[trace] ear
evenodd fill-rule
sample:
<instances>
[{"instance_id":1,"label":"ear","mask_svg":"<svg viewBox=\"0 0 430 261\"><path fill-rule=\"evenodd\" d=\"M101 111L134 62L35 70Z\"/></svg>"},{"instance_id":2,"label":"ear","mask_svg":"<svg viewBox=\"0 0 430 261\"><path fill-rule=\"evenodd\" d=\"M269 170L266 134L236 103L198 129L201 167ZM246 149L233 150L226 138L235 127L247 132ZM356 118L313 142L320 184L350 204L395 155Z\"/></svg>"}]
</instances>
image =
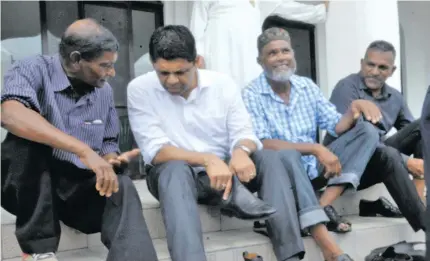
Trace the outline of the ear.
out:
<instances>
[{"instance_id":1,"label":"ear","mask_svg":"<svg viewBox=\"0 0 430 261\"><path fill-rule=\"evenodd\" d=\"M262 66L262 60L260 56L259 55L256 59L257 63L261 66Z\"/></svg>"},{"instance_id":2,"label":"ear","mask_svg":"<svg viewBox=\"0 0 430 261\"><path fill-rule=\"evenodd\" d=\"M70 60L70 64L74 69L78 69L79 65L79 63L81 60L81 56L80 52L76 51L74 51L70 54L69 58Z\"/></svg>"},{"instance_id":3,"label":"ear","mask_svg":"<svg viewBox=\"0 0 430 261\"><path fill-rule=\"evenodd\" d=\"M197 55L196 60L197 68L200 69L205 69L206 65L205 67L205 61L203 56L199 55Z\"/></svg>"},{"instance_id":4,"label":"ear","mask_svg":"<svg viewBox=\"0 0 430 261\"><path fill-rule=\"evenodd\" d=\"M398 68L395 66L394 65L390 74L390 78L396 70Z\"/></svg>"}]
</instances>

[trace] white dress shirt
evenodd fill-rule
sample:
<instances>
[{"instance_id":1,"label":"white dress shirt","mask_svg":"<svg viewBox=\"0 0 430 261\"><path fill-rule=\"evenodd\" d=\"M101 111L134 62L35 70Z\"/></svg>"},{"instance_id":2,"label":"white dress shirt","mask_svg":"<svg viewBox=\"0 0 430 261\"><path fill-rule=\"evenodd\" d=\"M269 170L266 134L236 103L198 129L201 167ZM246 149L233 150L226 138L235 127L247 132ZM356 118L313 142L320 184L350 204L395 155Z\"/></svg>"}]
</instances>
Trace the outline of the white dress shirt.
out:
<instances>
[{"instance_id":1,"label":"white dress shirt","mask_svg":"<svg viewBox=\"0 0 430 261\"><path fill-rule=\"evenodd\" d=\"M222 159L226 159L230 155L236 143L243 139L249 139L255 142L258 149L262 149L262 145L254 133L251 121L242 99L240 90L229 76L214 71L204 70L198 70L198 87L193 90L187 100L182 97L169 94L162 86L155 72L150 72L136 78L129 83L127 92L128 98L128 111L131 128L137 143L143 154L145 162L150 164L162 146L169 145L195 152L213 153Z\"/></svg>"}]
</instances>

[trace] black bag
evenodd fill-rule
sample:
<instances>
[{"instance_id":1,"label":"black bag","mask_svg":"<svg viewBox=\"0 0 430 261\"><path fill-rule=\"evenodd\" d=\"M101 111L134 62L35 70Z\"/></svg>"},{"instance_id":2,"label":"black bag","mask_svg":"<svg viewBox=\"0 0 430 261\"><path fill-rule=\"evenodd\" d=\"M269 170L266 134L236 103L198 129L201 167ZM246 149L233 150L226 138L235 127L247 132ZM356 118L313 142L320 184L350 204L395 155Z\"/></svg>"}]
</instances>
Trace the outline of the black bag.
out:
<instances>
[{"instance_id":1,"label":"black bag","mask_svg":"<svg viewBox=\"0 0 430 261\"><path fill-rule=\"evenodd\" d=\"M410 242L402 241L395 244L388 246L382 247L372 250L370 254L365 258L365 261L424 261L426 252L425 249L425 242Z\"/></svg>"}]
</instances>

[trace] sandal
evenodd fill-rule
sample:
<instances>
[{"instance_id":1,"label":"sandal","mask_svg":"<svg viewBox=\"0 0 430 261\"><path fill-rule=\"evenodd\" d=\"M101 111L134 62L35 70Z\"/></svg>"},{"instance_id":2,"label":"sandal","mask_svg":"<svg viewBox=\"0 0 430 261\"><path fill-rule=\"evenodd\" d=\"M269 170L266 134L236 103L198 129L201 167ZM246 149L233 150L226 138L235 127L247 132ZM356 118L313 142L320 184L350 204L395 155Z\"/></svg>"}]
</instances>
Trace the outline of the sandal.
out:
<instances>
[{"instance_id":1,"label":"sandal","mask_svg":"<svg viewBox=\"0 0 430 261\"><path fill-rule=\"evenodd\" d=\"M352 231L352 226L351 222L347 220L340 216L334 208L330 205L328 205L323 208L325 212L329 219L329 221L326 225L328 230L333 232L340 233L347 233ZM340 228L340 224L344 224L348 225L348 229L344 229Z\"/></svg>"}]
</instances>

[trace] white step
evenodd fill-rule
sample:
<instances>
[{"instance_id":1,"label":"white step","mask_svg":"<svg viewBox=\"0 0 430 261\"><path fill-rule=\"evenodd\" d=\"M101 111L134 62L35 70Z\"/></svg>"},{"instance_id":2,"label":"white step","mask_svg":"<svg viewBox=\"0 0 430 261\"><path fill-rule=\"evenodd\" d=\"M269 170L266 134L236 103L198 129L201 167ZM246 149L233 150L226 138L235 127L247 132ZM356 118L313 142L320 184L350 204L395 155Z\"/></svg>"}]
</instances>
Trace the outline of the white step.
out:
<instances>
[{"instance_id":1,"label":"white step","mask_svg":"<svg viewBox=\"0 0 430 261\"><path fill-rule=\"evenodd\" d=\"M365 256L374 248L390 244L395 243L401 240L416 241L424 241L424 235L422 232L414 233L403 219L373 218L368 218L350 217L353 225L354 230L350 233L342 235L333 234L343 250L349 254L357 261L363 261ZM277 261L274 256L271 245L268 238L253 232L249 229L235 230L204 233L204 240L208 261L242 261L241 256L244 251L256 252L263 256L265 261ZM62 252L57 255L61 261L100 261L105 260L108 251L103 247L97 246L93 246L88 249ZM305 261L316 261L323 260L319 250L312 238L304 238L306 252ZM155 239L154 243L159 260L165 261L170 260L165 239ZM8 261L19 261L19 258L2 259Z\"/></svg>"},{"instance_id":2,"label":"white step","mask_svg":"<svg viewBox=\"0 0 430 261\"><path fill-rule=\"evenodd\" d=\"M147 189L145 181L136 181L135 183L142 201L144 215L152 238L155 239L161 239L165 238L165 231L160 210L158 201L151 195ZM218 210L204 206L199 207L202 224L203 233L223 231L246 228L248 229L252 227L252 222L244 221L233 218L224 217L220 215ZM65 251L85 248L89 246L94 247L101 246L100 237L99 233L88 236L62 225L62 236L60 242L59 251ZM353 194L348 193L335 202L335 206L341 214L358 214L358 203L361 198L371 199L375 199L382 195L387 196L385 188L381 185L377 185L370 189ZM14 233L15 227L15 217L2 209L2 258L10 258L19 256L21 252ZM355 230L355 224L353 226Z\"/></svg>"}]
</instances>

